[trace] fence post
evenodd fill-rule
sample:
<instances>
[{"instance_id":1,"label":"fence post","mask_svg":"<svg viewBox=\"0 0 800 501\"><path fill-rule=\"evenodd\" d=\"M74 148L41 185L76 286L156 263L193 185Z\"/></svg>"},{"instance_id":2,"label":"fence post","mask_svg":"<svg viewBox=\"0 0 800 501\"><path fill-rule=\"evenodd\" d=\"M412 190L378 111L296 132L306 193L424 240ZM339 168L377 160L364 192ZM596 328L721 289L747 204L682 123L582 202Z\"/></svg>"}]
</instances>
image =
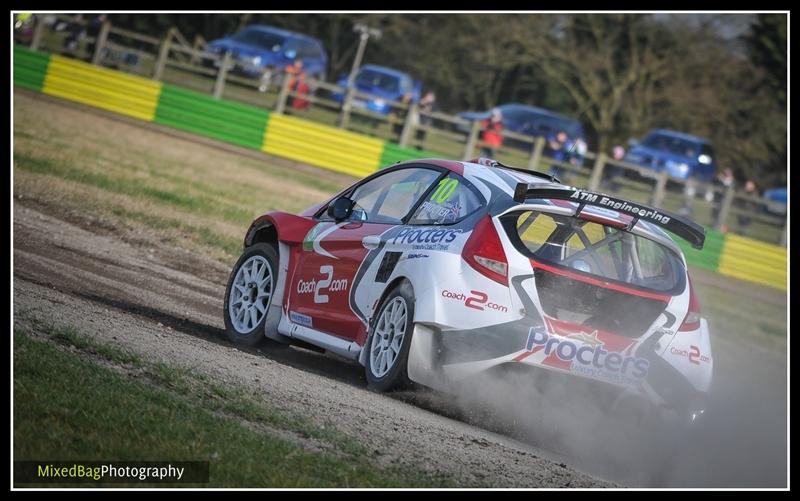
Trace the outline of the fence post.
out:
<instances>
[{"instance_id":1,"label":"fence post","mask_svg":"<svg viewBox=\"0 0 800 501\"><path fill-rule=\"evenodd\" d=\"M45 25L42 17L36 17L35 20L36 25L35 25L30 47L31 50L38 50L40 45Z\"/></svg>"},{"instance_id":2,"label":"fence post","mask_svg":"<svg viewBox=\"0 0 800 501\"><path fill-rule=\"evenodd\" d=\"M105 21L102 25L99 33L95 42L95 49L92 60L92 64L99 65L102 52L105 47L110 27L110 21Z\"/></svg>"},{"instance_id":3,"label":"fence post","mask_svg":"<svg viewBox=\"0 0 800 501\"><path fill-rule=\"evenodd\" d=\"M714 229L721 232L726 223L730 210L734 196L734 188L732 185L727 187L724 195L718 215L717 219L714 225Z\"/></svg>"},{"instance_id":4,"label":"fence post","mask_svg":"<svg viewBox=\"0 0 800 501\"><path fill-rule=\"evenodd\" d=\"M230 63L232 57L230 52L226 51L222 60L221 65L218 72L213 91L213 97L216 99L220 99L223 94L225 85L225 81Z\"/></svg>"},{"instance_id":5,"label":"fence post","mask_svg":"<svg viewBox=\"0 0 800 501\"><path fill-rule=\"evenodd\" d=\"M278 114L284 114L286 104L290 90L290 86L292 78L288 73L285 74L282 82L280 91L276 102L276 106L274 112Z\"/></svg>"},{"instance_id":6,"label":"fence post","mask_svg":"<svg viewBox=\"0 0 800 501\"><path fill-rule=\"evenodd\" d=\"M598 189L600 185L602 179L604 167L606 162L606 154L601 152L596 154L595 162L590 176L588 187L589 190L594 191Z\"/></svg>"},{"instance_id":7,"label":"fence post","mask_svg":"<svg viewBox=\"0 0 800 501\"><path fill-rule=\"evenodd\" d=\"M199 35L195 35L193 46L192 45L193 51L190 60L190 64L198 64L200 58L199 58L197 54L200 49L200 47L203 43L204 39Z\"/></svg>"},{"instance_id":8,"label":"fence post","mask_svg":"<svg viewBox=\"0 0 800 501\"><path fill-rule=\"evenodd\" d=\"M652 199L650 204L656 207L660 207L663 202L665 194L666 184L667 184L668 174L666 170L659 172L656 180L656 184Z\"/></svg>"},{"instance_id":9,"label":"fence post","mask_svg":"<svg viewBox=\"0 0 800 501\"><path fill-rule=\"evenodd\" d=\"M534 171L537 170L538 165L541 160L546 140L542 135L535 140L534 145L531 156L528 163L528 170Z\"/></svg>"},{"instance_id":10,"label":"fence post","mask_svg":"<svg viewBox=\"0 0 800 501\"><path fill-rule=\"evenodd\" d=\"M158 81L162 80L165 66L171 46L174 28L173 26L168 31L160 47L157 61L154 70L153 79Z\"/></svg>"},{"instance_id":11,"label":"fence post","mask_svg":"<svg viewBox=\"0 0 800 501\"><path fill-rule=\"evenodd\" d=\"M784 222L782 231L780 239L780 245L786 247L787 245L787 237L788 215L788 211L787 213L787 217Z\"/></svg>"},{"instance_id":12,"label":"fence post","mask_svg":"<svg viewBox=\"0 0 800 501\"><path fill-rule=\"evenodd\" d=\"M404 125L399 140L399 144L402 148L407 146L411 135L414 129L414 121L418 119L418 106L412 102L408 107Z\"/></svg>"},{"instance_id":13,"label":"fence post","mask_svg":"<svg viewBox=\"0 0 800 501\"><path fill-rule=\"evenodd\" d=\"M339 122L339 127L344 129L348 128L351 111L353 97L354 91L354 86L347 87L347 89L344 101L341 110L341 114Z\"/></svg>"},{"instance_id":14,"label":"fence post","mask_svg":"<svg viewBox=\"0 0 800 501\"><path fill-rule=\"evenodd\" d=\"M475 145L476 145L478 136L480 129L480 122L476 120L472 122L470 131L462 158L462 161L467 161L473 158Z\"/></svg>"}]
</instances>

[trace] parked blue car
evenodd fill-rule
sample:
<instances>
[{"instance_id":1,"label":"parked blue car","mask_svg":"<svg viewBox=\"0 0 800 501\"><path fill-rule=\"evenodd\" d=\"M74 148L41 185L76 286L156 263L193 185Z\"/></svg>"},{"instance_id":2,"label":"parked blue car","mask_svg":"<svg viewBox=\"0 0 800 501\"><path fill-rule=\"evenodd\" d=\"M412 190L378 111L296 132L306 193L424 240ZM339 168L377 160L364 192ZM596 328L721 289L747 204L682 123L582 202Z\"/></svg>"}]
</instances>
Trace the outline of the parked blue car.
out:
<instances>
[{"instance_id":1,"label":"parked blue car","mask_svg":"<svg viewBox=\"0 0 800 501\"><path fill-rule=\"evenodd\" d=\"M784 215L787 213L788 195L787 187L782 187L780 188L775 188L765 191L763 196L767 203L765 206L765 210L770 213L777 215Z\"/></svg>"},{"instance_id":2,"label":"parked blue car","mask_svg":"<svg viewBox=\"0 0 800 501\"><path fill-rule=\"evenodd\" d=\"M693 177L702 181L712 181L716 170L715 156L712 146L707 140L694 136L664 129L657 129L649 132L640 143L635 143L623 159L627 162L649 168L659 172L666 170L670 177L683 180Z\"/></svg>"},{"instance_id":3,"label":"parked blue car","mask_svg":"<svg viewBox=\"0 0 800 501\"><path fill-rule=\"evenodd\" d=\"M303 62L303 69L309 78L324 80L327 72L328 60L323 44L317 39L301 34L264 25L251 25L230 36L212 41L208 45L210 53L218 54L231 53L235 61L234 72L253 77L259 77L267 70L280 75L285 69L299 59ZM214 61L214 65L218 66L220 62Z\"/></svg>"},{"instance_id":4,"label":"parked blue car","mask_svg":"<svg viewBox=\"0 0 800 501\"><path fill-rule=\"evenodd\" d=\"M412 102L418 103L421 97L422 82L414 79L408 74L391 68L368 64L360 67L355 78L355 87L357 91L374 96L369 99L354 97L352 106L363 108L373 112L385 115L389 114L393 108L387 101L401 101L405 93L411 93ZM333 93L332 98L338 102L344 102L345 93ZM343 74L337 84L341 87L347 88L347 76Z\"/></svg>"},{"instance_id":5,"label":"parked blue car","mask_svg":"<svg viewBox=\"0 0 800 501\"><path fill-rule=\"evenodd\" d=\"M516 103L509 103L498 106L502 114L502 122L505 130L534 137L549 137L556 134L560 131L565 131L570 141L580 138L585 140L584 128L580 121L571 118L542 108ZM491 114L491 110L483 112L464 112L458 113L459 117L468 121L483 120L489 118ZM509 138L504 141L505 145L529 150L532 147L530 143ZM458 124L455 129L468 134L471 126L464 124Z\"/></svg>"}]
</instances>

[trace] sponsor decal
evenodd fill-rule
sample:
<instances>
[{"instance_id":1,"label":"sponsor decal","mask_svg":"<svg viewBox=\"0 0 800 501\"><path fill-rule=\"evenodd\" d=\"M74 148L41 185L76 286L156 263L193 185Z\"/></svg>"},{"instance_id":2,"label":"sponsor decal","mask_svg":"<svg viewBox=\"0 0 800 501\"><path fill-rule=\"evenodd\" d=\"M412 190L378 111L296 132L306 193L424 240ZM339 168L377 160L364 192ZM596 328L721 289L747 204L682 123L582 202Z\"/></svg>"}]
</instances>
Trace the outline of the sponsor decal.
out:
<instances>
[{"instance_id":1,"label":"sponsor decal","mask_svg":"<svg viewBox=\"0 0 800 501\"><path fill-rule=\"evenodd\" d=\"M502 312L507 312L508 310L507 306L502 305L495 303L489 301L486 293L479 291L471 290L469 296L463 293L449 291L444 289L441 294L444 298L455 300L463 302L466 307L484 312L487 309Z\"/></svg>"},{"instance_id":2,"label":"sponsor decal","mask_svg":"<svg viewBox=\"0 0 800 501\"><path fill-rule=\"evenodd\" d=\"M402 228L392 240L392 244L406 244L411 245L412 249L419 250L447 250L449 246L463 231L462 229L421 228L420 228Z\"/></svg>"},{"instance_id":3,"label":"sponsor decal","mask_svg":"<svg viewBox=\"0 0 800 501\"><path fill-rule=\"evenodd\" d=\"M314 302L320 304L329 303L329 296L324 292L339 292L348 290L349 283L348 279L333 279L334 267L330 265L324 265L320 267L320 272L325 276L318 281L312 278L310 281L299 280L296 287L296 293L302 294L314 293Z\"/></svg>"},{"instance_id":4,"label":"sponsor decal","mask_svg":"<svg viewBox=\"0 0 800 501\"><path fill-rule=\"evenodd\" d=\"M447 206L440 205L429 201L425 201L421 205L420 209L421 213L428 215L430 220L440 221L444 221L449 219L453 220L458 219L461 209L459 205Z\"/></svg>"},{"instance_id":5,"label":"sponsor decal","mask_svg":"<svg viewBox=\"0 0 800 501\"><path fill-rule=\"evenodd\" d=\"M302 246L304 251L313 251L319 254L330 258L339 259L320 246L321 240L346 223L332 224L327 222L316 224L311 228L304 238ZM324 228L327 224L331 224L328 228Z\"/></svg>"},{"instance_id":6,"label":"sponsor decal","mask_svg":"<svg viewBox=\"0 0 800 501\"><path fill-rule=\"evenodd\" d=\"M414 259L427 258L430 256L429 255L421 253L409 253L402 259L407 259L409 260Z\"/></svg>"},{"instance_id":7,"label":"sponsor decal","mask_svg":"<svg viewBox=\"0 0 800 501\"><path fill-rule=\"evenodd\" d=\"M666 225L671 219L669 216L662 214L656 210L643 208L633 205L627 201L615 199L601 195L576 189L570 197L576 201L583 202L595 203L612 209L634 214L641 218L648 219L659 222Z\"/></svg>"},{"instance_id":8,"label":"sponsor decal","mask_svg":"<svg viewBox=\"0 0 800 501\"><path fill-rule=\"evenodd\" d=\"M313 327L312 317L293 311L289 311L290 321L296 324L308 327Z\"/></svg>"},{"instance_id":9,"label":"sponsor decal","mask_svg":"<svg viewBox=\"0 0 800 501\"><path fill-rule=\"evenodd\" d=\"M649 361L643 358L632 356L605 348L605 343L598 339L597 331L590 333L578 333L565 337L549 333L544 326L530 327L525 349L532 353L542 350L545 356L554 355L558 360L568 363L570 371L586 376L624 384L640 384L648 373Z\"/></svg>"},{"instance_id":10,"label":"sponsor decal","mask_svg":"<svg viewBox=\"0 0 800 501\"><path fill-rule=\"evenodd\" d=\"M698 365L702 362L707 363L711 362L711 358L701 353L699 347L694 345L690 345L689 350L686 350L674 347L670 348L670 353L673 355L688 358L689 362L693 364Z\"/></svg>"}]
</instances>

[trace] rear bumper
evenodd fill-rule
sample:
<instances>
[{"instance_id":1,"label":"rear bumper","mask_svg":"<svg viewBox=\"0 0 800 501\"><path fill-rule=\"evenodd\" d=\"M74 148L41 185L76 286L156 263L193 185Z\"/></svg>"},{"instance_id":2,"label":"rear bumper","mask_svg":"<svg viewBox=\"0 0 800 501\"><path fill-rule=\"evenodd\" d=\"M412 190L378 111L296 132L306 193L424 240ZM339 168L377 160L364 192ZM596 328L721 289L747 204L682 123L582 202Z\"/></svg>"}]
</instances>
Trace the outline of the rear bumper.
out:
<instances>
[{"instance_id":1,"label":"rear bumper","mask_svg":"<svg viewBox=\"0 0 800 501\"><path fill-rule=\"evenodd\" d=\"M697 375L685 373L659 352L670 352L654 340L649 343L645 340L632 356L631 368L637 363L647 367L646 375L638 378L636 373L624 375L604 369L600 364L563 363L554 366L544 362L543 351L525 346L532 328L524 319L481 329L463 330L443 330L436 326L416 325L412 339L408 372L410 378L419 384L445 391L474 378L487 378L510 371L530 375L532 385L547 386L549 381L556 380L575 390L582 388L581 395L591 395L601 403L610 404L628 397L633 397L653 405L670 409L689 422L701 416L705 410L708 392L699 390L690 378Z\"/></svg>"}]
</instances>

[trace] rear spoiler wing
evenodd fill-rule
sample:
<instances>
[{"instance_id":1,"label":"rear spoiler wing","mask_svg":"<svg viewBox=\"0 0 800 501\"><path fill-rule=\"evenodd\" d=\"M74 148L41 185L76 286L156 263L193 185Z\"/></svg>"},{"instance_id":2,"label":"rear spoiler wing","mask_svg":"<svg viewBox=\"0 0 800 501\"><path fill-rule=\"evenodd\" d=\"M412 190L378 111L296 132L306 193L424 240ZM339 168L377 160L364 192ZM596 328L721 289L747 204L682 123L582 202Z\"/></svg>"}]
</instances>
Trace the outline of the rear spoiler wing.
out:
<instances>
[{"instance_id":1,"label":"rear spoiler wing","mask_svg":"<svg viewBox=\"0 0 800 501\"><path fill-rule=\"evenodd\" d=\"M705 237L705 228L690 220L663 210L653 208L639 203L633 202L599 193L570 187L560 188L537 187L524 183L517 183L514 194L514 202L523 203L528 199L548 199L563 200L578 203L577 215L588 205L610 209L630 216L634 218L626 230L630 230L640 219L665 229L689 242L695 249L703 249Z\"/></svg>"}]
</instances>

